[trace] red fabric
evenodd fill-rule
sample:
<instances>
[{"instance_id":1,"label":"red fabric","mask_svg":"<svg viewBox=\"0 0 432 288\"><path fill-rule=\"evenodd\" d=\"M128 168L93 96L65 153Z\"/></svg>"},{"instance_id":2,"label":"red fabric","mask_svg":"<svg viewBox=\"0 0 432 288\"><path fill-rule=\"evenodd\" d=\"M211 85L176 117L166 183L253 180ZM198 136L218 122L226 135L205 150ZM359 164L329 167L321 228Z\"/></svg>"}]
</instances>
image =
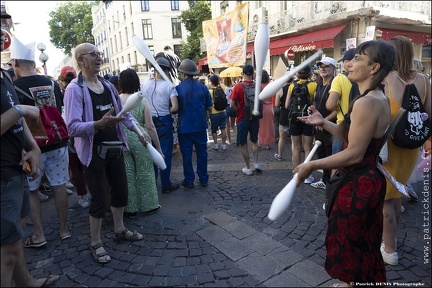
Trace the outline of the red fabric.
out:
<instances>
[{"instance_id":1,"label":"red fabric","mask_svg":"<svg viewBox=\"0 0 432 288\"><path fill-rule=\"evenodd\" d=\"M410 39L413 43L420 44L431 44L431 33L426 33L409 31L397 30L390 29L377 27L377 29L381 31L382 33L382 39L387 41L397 36L404 36Z\"/></svg>"},{"instance_id":2,"label":"red fabric","mask_svg":"<svg viewBox=\"0 0 432 288\"><path fill-rule=\"evenodd\" d=\"M236 123L240 122L244 117L244 109L243 111L244 105L244 93L245 89L243 85L241 83L237 83L234 87L230 96L231 101L237 102L237 110ZM245 80L242 82L249 83L254 82L251 80Z\"/></svg>"},{"instance_id":3,"label":"red fabric","mask_svg":"<svg viewBox=\"0 0 432 288\"><path fill-rule=\"evenodd\" d=\"M285 38L270 42L270 55L282 54L288 49L293 46L297 46L296 50L297 49L318 50L316 49L323 48L334 47L334 39L346 26L345 24L333 27L290 37ZM293 52L303 51L301 50L296 51L294 48Z\"/></svg>"}]
</instances>

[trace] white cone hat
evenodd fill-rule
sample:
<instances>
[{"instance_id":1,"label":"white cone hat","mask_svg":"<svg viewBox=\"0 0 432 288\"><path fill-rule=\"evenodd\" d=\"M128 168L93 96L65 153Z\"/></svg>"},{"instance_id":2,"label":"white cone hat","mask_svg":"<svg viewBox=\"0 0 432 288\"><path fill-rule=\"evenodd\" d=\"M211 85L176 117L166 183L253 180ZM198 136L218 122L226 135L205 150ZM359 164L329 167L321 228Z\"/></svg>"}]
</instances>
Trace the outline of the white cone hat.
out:
<instances>
[{"instance_id":1,"label":"white cone hat","mask_svg":"<svg viewBox=\"0 0 432 288\"><path fill-rule=\"evenodd\" d=\"M19 59L26 60L35 61L35 42L30 43L26 45L25 45L19 41L16 37L12 37L11 50L11 59Z\"/></svg>"}]
</instances>

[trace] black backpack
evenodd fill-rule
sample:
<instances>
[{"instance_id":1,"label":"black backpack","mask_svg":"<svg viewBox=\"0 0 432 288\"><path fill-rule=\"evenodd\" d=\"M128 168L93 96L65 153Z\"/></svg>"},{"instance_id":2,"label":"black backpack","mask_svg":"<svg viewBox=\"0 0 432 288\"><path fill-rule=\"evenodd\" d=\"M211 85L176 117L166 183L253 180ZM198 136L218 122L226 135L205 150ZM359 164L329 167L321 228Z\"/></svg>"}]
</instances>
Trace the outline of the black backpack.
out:
<instances>
[{"instance_id":1,"label":"black backpack","mask_svg":"<svg viewBox=\"0 0 432 288\"><path fill-rule=\"evenodd\" d=\"M258 108L259 114L260 115L253 115L252 110L253 112L255 100L255 82L241 82L245 89L244 94L244 108L243 108L245 116L248 120L261 119L263 116L263 104L261 100L259 100Z\"/></svg>"},{"instance_id":2,"label":"black backpack","mask_svg":"<svg viewBox=\"0 0 432 288\"><path fill-rule=\"evenodd\" d=\"M213 105L216 111L222 111L226 109L228 104L226 95L223 89L219 86L213 89Z\"/></svg>"},{"instance_id":3,"label":"black backpack","mask_svg":"<svg viewBox=\"0 0 432 288\"><path fill-rule=\"evenodd\" d=\"M414 84L406 84L401 106L400 110L403 111L391 135L391 138L395 145L401 147L401 148L414 149L421 147L426 142L430 135L430 121L418 92Z\"/></svg>"},{"instance_id":4,"label":"black backpack","mask_svg":"<svg viewBox=\"0 0 432 288\"><path fill-rule=\"evenodd\" d=\"M289 103L288 110L289 108L289 119L292 121L297 121L297 117L307 116L307 108L311 105L307 85L311 82L307 81L301 84L299 84L297 80L294 84L294 86Z\"/></svg>"}]
</instances>

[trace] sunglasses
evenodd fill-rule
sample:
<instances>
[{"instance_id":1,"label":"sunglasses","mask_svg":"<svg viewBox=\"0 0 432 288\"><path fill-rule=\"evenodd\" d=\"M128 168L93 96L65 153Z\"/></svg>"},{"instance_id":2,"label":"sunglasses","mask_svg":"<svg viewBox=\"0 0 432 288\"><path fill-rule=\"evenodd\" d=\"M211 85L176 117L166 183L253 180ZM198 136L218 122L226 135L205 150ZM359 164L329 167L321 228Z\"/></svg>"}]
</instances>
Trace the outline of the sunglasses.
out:
<instances>
[{"instance_id":1,"label":"sunglasses","mask_svg":"<svg viewBox=\"0 0 432 288\"><path fill-rule=\"evenodd\" d=\"M81 54L81 56L86 55L90 55L95 58L99 56L99 57L103 58L103 53L101 52L96 52L92 51L94 52L85 53Z\"/></svg>"}]
</instances>

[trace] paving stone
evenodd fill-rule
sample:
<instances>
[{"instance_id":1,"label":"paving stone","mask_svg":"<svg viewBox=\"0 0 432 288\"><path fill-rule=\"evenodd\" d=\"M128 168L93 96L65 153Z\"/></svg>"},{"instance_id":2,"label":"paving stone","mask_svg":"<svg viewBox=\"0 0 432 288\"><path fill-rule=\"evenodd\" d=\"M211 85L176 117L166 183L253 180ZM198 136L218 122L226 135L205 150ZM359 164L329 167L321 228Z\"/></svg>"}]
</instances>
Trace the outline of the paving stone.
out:
<instances>
[{"instance_id":1,"label":"paving stone","mask_svg":"<svg viewBox=\"0 0 432 288\"><path fill-rule=\"evenodd\" d=\"M214 245L220 242L232 237L232 235L219 226L213 225L214 226L207 227L197 232L197 234L201 237L206 241L207 241L212 245Z\"/></svg>"},{"instance_id":2,"label":"paving stone","mask_svg":"<svg viewBox=\"0 0 432 288\"><path fill-rule=\"evenodd\" d=\"M283 268L274 262L268 257L256 252L236 262L240 268L244 270L252 276L259 280L260 282L264 281L277 274L281 272Z\"/></svg>"},{"instance_id":3,"label":"paving stone","mask_svg":"<svg viewBox=\"0 0 432 288\"><path fill-rule=\"evenodd\" d=\"M237 219L223 212L218 212L216 213L207 215L204 217L213 223L219 226L223 226L227 224L232 223L237 221Z\"/></svg>"},{"instance_id":4,"label":"paving stone","mask_svg":"<svg viewBox=\"0 0 432 288\"><path fill-rule=\"evenodd\" d=\"M230 238L224 240L224 241L216 243L215 246L218 249L223 253L230 259L234 261L236 261L252 253L253 251L250 247L246 246L243 242L237 239L237 238L232 237Z\"/></svg>"},{"instance_id":5,"label":"paving stone","mask_svg":"<svg viewBox=\"0 0 432 288\"><path fill-rule=\"evenodd\" d=\"M237 221L224 225L221 227L230 233L235 237L239 239L243 239L254 234L259 233L248 225L239 221Z\"/></svg>"},{"instance_id":6,"label":"paving stone","mask_svg":"<svg viewBox=\"0 0 432 288\"><path fill-rule=\"evenodd\" d=\"M306 283L311 286L315 287L329 280L330 278L326 272L323 267L309 260L304 260L294 265L290 268L287 271L294 275L302 281ZM312 276L310 271L314 271Z\"/></svg>"}]
</instances>

